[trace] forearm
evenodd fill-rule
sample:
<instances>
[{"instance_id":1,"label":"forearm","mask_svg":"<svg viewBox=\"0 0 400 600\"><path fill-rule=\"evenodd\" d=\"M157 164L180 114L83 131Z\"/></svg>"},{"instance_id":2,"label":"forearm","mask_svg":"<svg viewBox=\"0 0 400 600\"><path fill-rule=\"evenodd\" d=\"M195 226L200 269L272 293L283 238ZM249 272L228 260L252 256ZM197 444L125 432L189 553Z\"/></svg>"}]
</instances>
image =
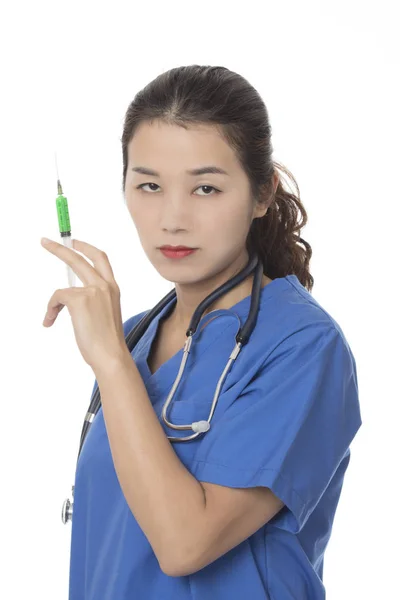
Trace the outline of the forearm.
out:
<instances>
[{"instance_id":1,"label":"forearm","mask_svg":"<svg viewBox=\"0 0 400 600\"><path fill-rule=\"evenodd\" d=\"M143 381L131 356L127 349L114 362L96 370L95 374L100 390L105 423L116 473L126 500L132 512L150 543L162 567L167 570L171 564L179 563L180 557L190 557L193 543L193 524L199 522L205 512L206 505L204 489L185 467L177 456L156 416Z\"/></svg>"}]
</instances>

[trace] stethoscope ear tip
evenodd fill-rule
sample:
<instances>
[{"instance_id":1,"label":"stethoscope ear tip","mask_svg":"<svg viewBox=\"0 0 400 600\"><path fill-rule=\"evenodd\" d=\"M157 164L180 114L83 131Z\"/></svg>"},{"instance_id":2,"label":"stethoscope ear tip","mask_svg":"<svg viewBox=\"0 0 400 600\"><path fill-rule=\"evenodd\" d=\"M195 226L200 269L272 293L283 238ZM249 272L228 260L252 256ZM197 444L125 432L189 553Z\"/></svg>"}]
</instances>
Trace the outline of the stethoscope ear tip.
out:
<instances>
[{"instance_id":1,"label":"stethoscope ear tip","mask_svg":"<svg viewBox=\"0 0 400 600\"><path fill-rule=\"evenodd\" d=\"M193 422L192 425L192 430L197 433L203 433L207 432L210 428L210 424L208 421L202 420L203 421Z\"/></svg>"}]
</instances>

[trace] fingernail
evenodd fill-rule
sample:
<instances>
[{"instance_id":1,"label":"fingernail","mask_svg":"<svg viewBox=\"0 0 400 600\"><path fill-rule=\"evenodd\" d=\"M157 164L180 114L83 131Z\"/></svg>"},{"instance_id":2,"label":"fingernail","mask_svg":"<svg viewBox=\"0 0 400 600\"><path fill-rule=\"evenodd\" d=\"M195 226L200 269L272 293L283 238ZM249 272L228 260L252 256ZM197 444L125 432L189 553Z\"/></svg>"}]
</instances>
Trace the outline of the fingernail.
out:
<instances>
[{"instance_id":1,"label":"fingernail","mask_svg":"<svg viewBox=\"0 0 400 600\"><path fill-rule=\"evenodd\" d=\"M45 237L42 237L41 239L41 243L44 244L46 244L50 242L51 240Z\"/></svg>"}]
</instances>

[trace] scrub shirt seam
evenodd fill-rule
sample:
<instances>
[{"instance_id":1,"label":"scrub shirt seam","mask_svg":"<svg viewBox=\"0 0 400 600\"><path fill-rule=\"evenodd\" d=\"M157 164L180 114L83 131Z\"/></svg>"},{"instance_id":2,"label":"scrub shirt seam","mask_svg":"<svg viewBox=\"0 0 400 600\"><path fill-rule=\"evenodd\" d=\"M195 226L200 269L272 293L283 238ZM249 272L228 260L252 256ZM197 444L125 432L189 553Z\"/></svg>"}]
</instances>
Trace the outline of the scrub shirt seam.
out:
<instances>
[{"instance_id":1,"label":"scrub shirt seam","mask_svg":"<svg viewBox=\"0 0 400 600\"><path fill-rule=\"evenodd\" d=\"M323 314L329 318L330 325L335 329L337 333L341 334L337 326L337 324L330 314L321 306L317 302L312 296L313 301L309 298L304 290L298 289L296 285L294 285L288 278L287 280L288 282L301 298L306 300L310 305L314 306L320 310Z\"/></svg>"},{"instance_id":2,"label":"scrub shirt seam","mask_svg":"<svg viewBox=\"0 0 400 600\"><path fill-rule=\"evenodd\" d=\"M275 598L275 594L272 594L271 589L271 584L272 582L269 576L269 559L266 536L267 538L267 529L265 526L264 533L264 540L265 562L266 580L266 584L268 593L270 597L270 600L274 600Z\"/></svg>"}]
</instances>

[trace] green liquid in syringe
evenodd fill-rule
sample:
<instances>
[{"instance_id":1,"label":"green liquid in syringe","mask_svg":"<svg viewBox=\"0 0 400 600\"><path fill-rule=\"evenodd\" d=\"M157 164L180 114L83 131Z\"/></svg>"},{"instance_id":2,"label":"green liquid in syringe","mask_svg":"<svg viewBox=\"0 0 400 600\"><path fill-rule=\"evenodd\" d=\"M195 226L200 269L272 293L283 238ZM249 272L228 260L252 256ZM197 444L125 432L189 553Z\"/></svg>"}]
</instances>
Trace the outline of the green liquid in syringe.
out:
<instances>
[{"instance_id":1,"label":"green liquid in syringe","mask_svg":"<svg viewBox=\"0 0 400 600\"><path fill-rule=\"evenodd\" d=\"M63 195L61 183L57 179L58 191L58 195L56 199L56 203L58 219L59 227L60 234L62 237L71 235L71 231L69 215L67 198Z\"/></svg>"}]
</instances>

